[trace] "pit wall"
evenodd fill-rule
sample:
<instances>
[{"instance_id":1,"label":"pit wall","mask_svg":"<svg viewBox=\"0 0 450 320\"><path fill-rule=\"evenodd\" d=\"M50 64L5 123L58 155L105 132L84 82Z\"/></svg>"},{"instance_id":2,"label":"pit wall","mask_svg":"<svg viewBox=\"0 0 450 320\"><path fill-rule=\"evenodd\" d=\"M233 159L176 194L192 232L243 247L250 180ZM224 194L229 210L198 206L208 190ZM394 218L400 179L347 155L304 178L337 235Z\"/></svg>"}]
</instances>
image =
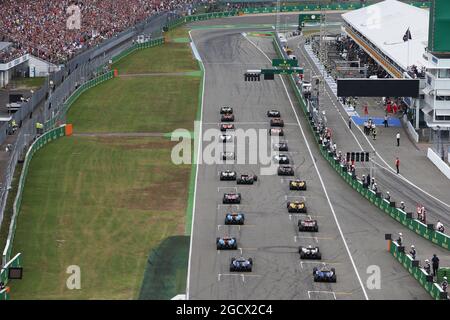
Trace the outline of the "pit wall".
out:
<instances>
[{"instance_id":1,"label":"pit wall","mask_svg":"<svg viewBox=\"0 0 450 320\"><path fill-rule=\"evenodd\" d=\"M400 246L394 241L388 239L388 248L391 255L412 275L431 296L434 300L448 300L447 293L443 291L439 284L434 282L432 276L428 275L424 269L419 266L419 261L413 259L409 254L405 254L404 247Z\"/></svg>"}]
</instances>

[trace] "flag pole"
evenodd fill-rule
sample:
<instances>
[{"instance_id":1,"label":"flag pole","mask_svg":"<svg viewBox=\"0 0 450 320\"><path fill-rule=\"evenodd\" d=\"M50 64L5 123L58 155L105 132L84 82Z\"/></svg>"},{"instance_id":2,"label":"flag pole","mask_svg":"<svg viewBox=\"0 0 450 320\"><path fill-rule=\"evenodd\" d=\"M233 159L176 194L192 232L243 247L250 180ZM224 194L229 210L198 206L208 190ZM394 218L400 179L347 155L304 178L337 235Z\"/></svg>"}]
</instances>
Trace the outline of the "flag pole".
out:
<instances>
[{"instance_id":1,"label":"flag pole","mask_svg":"<svg viewBox=\"0 0 450 320\"><path fill-rule=\"evenodd\" d=\"M407 42L407 56L408 54L407 59L407 71L409 67L410 51L410 27L408 27L408 31L409 33L407 39L408 39Z\"/></svg>"}]
</instances>

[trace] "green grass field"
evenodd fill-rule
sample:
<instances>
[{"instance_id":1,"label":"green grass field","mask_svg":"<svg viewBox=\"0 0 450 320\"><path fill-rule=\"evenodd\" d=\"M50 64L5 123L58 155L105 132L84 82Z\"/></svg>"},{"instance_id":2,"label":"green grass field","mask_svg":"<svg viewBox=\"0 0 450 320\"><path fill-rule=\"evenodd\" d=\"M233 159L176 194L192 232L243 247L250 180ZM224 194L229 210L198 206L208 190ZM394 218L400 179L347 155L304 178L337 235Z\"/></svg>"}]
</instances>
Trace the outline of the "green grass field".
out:
<instances>
[{"instance_id":1,"label":"green grass field","mask_svg":"<svg viewBox=\"0 0 450 320\"><path fill-rule=\"evenodd\" d=\"M82 136L76 133L149 132L167 132L180 127L191 129L198 109L198 92L201 78L188 76L166 76L136 77L131 75L109 81L84 93L72 107L68 116L68 123L74 123L74 136L61 138L42 149L33 158L26 183L14 244L14 252L22 252L24 271L24 279L12 283L11 299L138 299L149 255L166 238L184 234L189 180L191 172L191 165L176 166L172 163L170 157L174 142L162 137ZM81 269L81 290L70 290L66 288L66 268L71 265L78 265ZM187 266L183 265L175 273L172 287L178 289L185 285L185 276L179 276ZM131 55L123 60L133 66L133 59L137 59L137 64L146 61ZM144 51L156 50L151 48Z\"/></svg>"},{"instance_id":2,"label":"green grass field","mask_svg":"<svg viewBox=\"0 0 450 320\"><path fill-rule=\"evenodd\" d=\"M189 72L188 71L198 70L197 62L193 58L192 52L188 43L173 43L174 39L181 38L189 38L188 30L184 28L178 28L165 34L165 36L167 43L163 46L155 47L150 50L144 50L136 51L127 58L119 61L113 65L113 68L117 68L121 74L135 74L158 73Z\"/></svg>"},{"instance_id":3,"label":"green grass field","mask_svg":"<svg viewBox=\"0 0 450 320\"><path fill-rule=\"evenodd\" d=\"M178 128L192 129L194 116L197 109L193 107L198 105L198 88L201 78L186 76L152 76L148 77L132 77L116 78L100 85L96 88L85 93L69 111L67 121L74 124L74 132L170 132Z\"/></svg>"},{"instance_id":4,"label":"green grass field","mask_svg":"<svg viewBox=\"0 0 450 320\"><path fill-rule=\"evenodd\" d=\"M163 46L156 47L151 50L140 51L136 51L130 55L130 59L121 60L112 66L120 70L120 74L140 74L166 72L183 72L195 70L197 69L197 64L192 58L192 54L190 48L186 44L170 42Z\"/></svg>"}]
</instances>

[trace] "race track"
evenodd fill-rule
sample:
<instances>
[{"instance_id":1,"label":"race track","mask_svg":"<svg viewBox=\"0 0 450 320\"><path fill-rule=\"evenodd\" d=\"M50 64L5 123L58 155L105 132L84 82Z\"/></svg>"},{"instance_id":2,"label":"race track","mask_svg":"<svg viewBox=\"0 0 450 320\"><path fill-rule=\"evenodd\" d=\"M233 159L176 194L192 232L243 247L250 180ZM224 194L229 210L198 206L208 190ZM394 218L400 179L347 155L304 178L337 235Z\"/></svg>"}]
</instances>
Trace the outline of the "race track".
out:
<instances>
[{"instance_id":1,"label":"race track","mask_svg":"<svg viewBox=\"0 0 450 320\"><path fill-rule=\"evenodd\" d=\"M283 181L277 176L262 176L254 186L239 186L236 190L242 194L243 200L239 210L247 214L246 226L238 227L223 226L224 214L228 209L220 204L224 192L233 190L235 183L219 181L218 172L225 169L235 170L239 173L259 173L260 166L231 164L199 165L198 170L195 215L193 230L189 280L189 299L365 299L364 294L348 254L313 164L315 160L337 218L369 299L429 299L428 295L420 286L387 252L384 234L397 232L401 226L372 206L344 183L322 159L301 115L297 113L299 121L310 144L314 161L310 156L295 114L279 77L274 81L244 82L243 77L244 70L270 66L268 59L241 34L249 29L220 30L206 29L193 31L192 36L203 61L206 73L203 112L203 131L219 126L219 106L228 105L234 108L236 117L236 128L269 128L266 110L275 107L280 110L286 124L285 131L290 148L289 156L296 168L296 176L308 181L308 190L302 193L289 191L287 181ZM338 280L337 284L321 284L312 282L312 263L300 263L297 246L309 244L320 246L324 261L333 263L337 270ZM319 220L320 230L317 241L306 237L315 235L298 232L296 228L296 216L290 216L285 209L286 197L296 194L304 195L309 212ZM230 275L228 268L231 256L240 256L239 251L216 251L215 238L224 235L236 236L243 255L254 259L254 271L247 275ZM367 286L367 267L376 265L381 270L381 288L370 290ZM414 239L416 246L444 255L443 251L405 229L403 231L405 240ZM276 55L270 38L250 37L252 41L271 59Z\"/></svg>"}]
</instances>

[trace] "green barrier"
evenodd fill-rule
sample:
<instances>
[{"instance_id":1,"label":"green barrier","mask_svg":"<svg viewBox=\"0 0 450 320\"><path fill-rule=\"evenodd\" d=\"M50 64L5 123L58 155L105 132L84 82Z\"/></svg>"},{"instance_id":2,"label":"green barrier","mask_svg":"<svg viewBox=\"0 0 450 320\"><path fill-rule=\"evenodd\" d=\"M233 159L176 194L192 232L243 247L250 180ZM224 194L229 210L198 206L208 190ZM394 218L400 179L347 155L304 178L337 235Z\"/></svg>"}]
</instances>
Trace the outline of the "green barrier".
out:
<instances>
[{"instance_id":1,"label":"green barrier","mask_svg":"<svg viewBox=\"0 0 450 320\"><path fill-rule=\"evenodd\" d=\"M378 197L371 191L367 191L359 187L356 181L354 181L349 173L343 173L341 168L336 166L332 163L328 154L324 150L321 145L320 150L325 159L329 161L335 169L351 187L358 191L361 195L394 219L419 235L431 241L435 244L445 249L449 250L450 237L447 235L434 230L428 229L427 226L416 220L406 218L406 213L402 212L400 214L398 209L391 207L389 203L380 197ZM307 107L302 93L296 84L292 74L289 78L294 91L303 112L307 117ZM280 58L284 57L281 50L274 36L273 42L277 53ZM311 130L314 130L310 122L309 122Z\"/></svg>"},{"instance_id":2,"label":"green barrier","mask_svg":"<svg viewBox=\"0 0 450 320\"><path fill-rule=\"evenodd\" d=\"M432 277L428 276L424 269L414 265L412 258L408 255L400 251L398 244L394 241L389 240L389 251L394 258L408 270L408 271L435 300L449 300L447 295L438 284L432 281ZM442 273L446 272L450 269L446 268L442 268ZM439 271L438 274L438 283L442 283L439 280Z\"/></svg>"}]
</instances>

